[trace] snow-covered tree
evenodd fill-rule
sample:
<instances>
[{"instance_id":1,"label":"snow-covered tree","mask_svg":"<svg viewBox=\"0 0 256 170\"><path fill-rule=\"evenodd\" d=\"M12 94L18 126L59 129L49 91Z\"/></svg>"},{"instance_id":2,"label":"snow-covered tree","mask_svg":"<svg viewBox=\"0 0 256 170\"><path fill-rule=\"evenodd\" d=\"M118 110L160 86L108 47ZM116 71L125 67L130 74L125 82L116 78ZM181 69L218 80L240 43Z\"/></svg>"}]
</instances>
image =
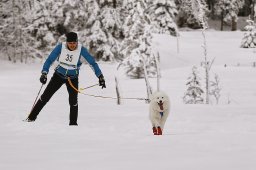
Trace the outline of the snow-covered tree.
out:
<instances>
[{"instance_id":1,"label":"snow-covered tree","mask_svg":"<svg viewBox=\"0 0 256 170\"><path fill-rule=\"evenodd\" d=\"M59 37L69 31L77 31L85 29L85 22L87 17L87 13L82 10L84 7L84 1L61 0L56 2L51 1L53 0L36 1L30 0L26 1L18 0L6 0L6 2L0 5L1 8L2 16L5 16L4 21L3 27L1 27L1 33L7 35L3 37L5 39L3 48L5 53L15 62L18 58L22 62L28 58L45 57L56 43Z\"/></svg>"},{"instance_id":2,"label":"snow-covered tree","mask_svg":"<svg viewBox=\"0 0 256 170\"><path fill-rule=\"evenodd\" d=\"M126 56L125 60L123 62L127 69L126 70L127 75L133 78L140 78L144 77L144 63L147 70L146 70L149 76L156 76L156 68L152 48L151 46L152 42L152 36L151 32L150 25L147 14L145 12L146 7L146 3L142 0L125 0L123 5L125 10L126 16L123 26L125 39L121 44L121 55L125 57Z\"/></svg>"},{"instance_id":3,"label":"snow-covered tree","mask_svg":"<svg viewBox=\"0 0 256 170\"><path fill-rule=\"evenodd\" d=\"M202 32L203 38L204 42L203 40L203 45L202 45L204 57L202 64L203 62L203 67L205 71L205 103L208 104L209 104L210 82L210 73L211 67L214 61L215 60L210 61L208 57L207 45L206 40L206 36L204 30Z\"/></svg>"},{"instance_id":4,"label":"snow-covered tree","mask_svg":"<svg viewBox=\"0 0 256 170\"><path fill-rule=\"evenodd\" d=\"M14 38L13 31L14 33L15 28L14 21L15 18L12 11L14 11L13 7L15 6L13 5L11 0L9 0L4 3L0 3L0 51L4 52L2 53L6 55L7 55L8 50L9 51L7 47L14 46L12 42L12 41ZM12 60L9 55L8 60L12 61L10 60ZM2 58L6 56L0 56Z\"/></svg>"},{"instance_id":5,"label":"snow-covered tree","mask_svg":"<svg viewBox=\"0 0 256 170\"><path fill-rule=\"evenodd\" d=\"M32 37L35 37L35 41L33 43L35 48L44 51L48 53L51 48L56 44L59 37L70 31L79 31L85 29L85 21L87 20L88 16L84 9L85 5L84 1L61 0L61 1L54 2L51 0L46 0L44 1L34 1L33 6L33 10L29 11L29 14L33 17L30 17L30 24L28 28Z\"/></svg>"},{"instance_id":6,"label":"snow-covered tree","mask_svg":"<svg viewBox=\"0 0 256 170\"><path fill-rule=\"evenodd\" d=\"M215 74L214 81L211 81L210 78L210 71L212 66L214 62L214 59L210 60L209 61L208 55L206 39L206 36L203 28L202 33L204 40L204 42L202 46L204 51L204 59L202 63L205 71L205 104L209 104L210 102L210 95L214 96L217 102L218 103L220 95L219 80L219 78L217 74Z\"/></svg>"},{"instance_id":7,"label":"snow-covered tree","mask_svg":"<svg viewBox=\"0 0 256 170\"><path fill-rule=\"evenodd\" d=\"M205 101L204 100L202 96L202 95L204 92L201 87L200 78L198 75L199 74L197 69L198 68L194 66L192 69L192 74L189 76L188 81L186 84L187 88L187 91L185 93L183 98L183 102L186 104L201 104Z\"/></svg>"},{"instance_id":8,"label":"snow-covered tree","mask_svg":"<svg viewBox=\"0 0 256 170\"><path fill-rule=\"evenodd\" d=\"M251 0L251 7L250 5L251 9L251 13L250 15L252 19L253 20L254 20L256 13L256 0Z\"/></svg>"},{"instance_id":9,"label":"snow-covered tree","mask_svg":"<svg viewBox=\"0 0 256 170\"><path fill-rule=\"evenodd\" d=\"M217 14L221 16L221 30L223 30L224 20L227 23L231 23L231 30L233 31L237 30L237 24L239 9L241 9L242 8L244 4L244 0L217 0L217 4L216 2L215 6Z\"/></svg>"},{"instance_id":10,"label":"snow-covered tree","mask_svg":"<svg viewBox=\"0 0 256 170\"><path fill-rule=\"evenodd\" d=\"M152 28L154 33L167 34L173 35L177 35L177 26L175 20L177 13L178 13L176 7L174 0L148 0L148 6L149 6L146 10L146 11L149 15L151 22Z\"/></svg>"},{"instance_id":11,"label":"snow-covered tree","mask_svg":"<svg viewBox=\"0 0 256 170\"><path fill-rule=\"evenodd\" d=\"M10 0L6 0L5 3L1 3L1 16L3 16L3 21L0 23L2 24L0 30L1 30L1 34L5 36L0 38L1 46L1 50L3 51L4 55L8 56L8 60L15 62L19 61L22 62L26 62L29 58L34 57L33 54L34 49L32 49L29 43L29 42L31 38L28 33L27 27L29 24L27 11L31 10L32 8L32 1L24 1L18 0L14 1Z\"/></svg>"},{"instance_id":12,"label":"snow-covered tree","mask_svg":"<svg viewBox=\"0 0 256 170\"><path fill-rule=\"evenodd\" d=\"M178 18L178 24L180 27L185 26L196 29L204 27L201 25L201 21L197 13L200 11L204 11L199 13L203 16L201 16L207 25L207 11L208 13L207 5L205 1L206 0L181 0L180 2Z\"/></svg>"},{"instance_id":13,"label":"snow-covered tree","mask_svg":"<svg viewBox=\"0 0 256 170\"><path fill-rule=\"evenodd\" d=\"M88 14L85 7L86 3L84 1L62 0L55 2L51 0L45 0L43 1L34 1L34 7L32 12L31 10L32 19L32 23L35 27L43 25L57 36L61 36L69 31L79 31L85 29L85 24L88 18Z\"/></svg>"},{"instance_id":14,"label":"snow-covered tree","mask_svg":"<svg viewBox=\"0 0 256 170\"><path fill-rule=\"evenodd\" d=\"M256 46L256 29L254 21L249 19L250 20L247 20L248 25L247 26L246 25L244 29L246 32L245 31L244 36L241 43L241 47L244 48L255 48Z\"/></svg>"},{"instance_id":15,"label":"snow-covered tree","mask_svg":"<svg viewBox=\"0 0 256 170\"><path fill-rule=\"evenodd\" d=\"M100 59L106 61L113 61L116 59L120 59L119 51L120 49L120 41L123 41L122 25L120 12L121 8L121 2L123 1L117 0L100 0L96 1L94 0L90 0L87 5L89 16L86 26L87 30L86 30L84 35L87 43L89 45L90 51L98 60Z\"/></svg>"}]
</instances>

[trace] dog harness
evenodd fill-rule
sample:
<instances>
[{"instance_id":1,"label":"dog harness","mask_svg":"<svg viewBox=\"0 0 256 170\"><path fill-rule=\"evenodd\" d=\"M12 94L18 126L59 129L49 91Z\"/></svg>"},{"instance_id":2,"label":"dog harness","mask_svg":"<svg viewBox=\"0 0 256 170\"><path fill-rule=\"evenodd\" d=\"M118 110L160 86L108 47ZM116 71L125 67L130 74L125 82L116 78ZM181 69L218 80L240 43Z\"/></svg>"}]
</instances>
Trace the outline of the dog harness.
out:
<instances>
[{"instance_id":1,"label":"dog harness","mask_svg":"<svg viewBox=\"0 0 256 170\"><path fill-rule=\"evenodd\" d=\"M161 116L162 119L164 112L159 112Z\"/></svg>"}]
</instances>

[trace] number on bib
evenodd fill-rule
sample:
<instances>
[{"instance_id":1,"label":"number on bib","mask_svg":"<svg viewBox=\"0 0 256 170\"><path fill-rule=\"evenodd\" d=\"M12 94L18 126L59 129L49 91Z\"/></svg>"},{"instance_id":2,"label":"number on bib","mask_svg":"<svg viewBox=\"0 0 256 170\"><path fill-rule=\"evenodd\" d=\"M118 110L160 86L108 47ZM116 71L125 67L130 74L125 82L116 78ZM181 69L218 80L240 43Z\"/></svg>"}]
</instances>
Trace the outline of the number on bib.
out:
<instances>
[{"instance_id":1,"label":"number on bib","mask_svg":"<svg viewBox=\"0 0 256 170\"><path fill-rule=\"evenodd\" d=\"M71 55L67 54L67 58L64 60L71 62L72 62L73 56L74 55Z\"/></svg>"}]
</instances>

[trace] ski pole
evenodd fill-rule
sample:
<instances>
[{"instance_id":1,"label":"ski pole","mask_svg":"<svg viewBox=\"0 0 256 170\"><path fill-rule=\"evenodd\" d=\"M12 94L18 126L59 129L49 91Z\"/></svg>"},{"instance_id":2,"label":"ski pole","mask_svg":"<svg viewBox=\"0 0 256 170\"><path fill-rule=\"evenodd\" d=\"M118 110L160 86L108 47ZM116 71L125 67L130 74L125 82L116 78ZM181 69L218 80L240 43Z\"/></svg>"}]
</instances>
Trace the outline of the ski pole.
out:
<instances>
[{"instance_id":1,"label":"ski pole","mask_svg":"<svg viewBox=\"0 0 256 170\"><path fill-rule=\"evenodd\" d=\"M35 100L33 105L29 114L31 113L35 105L39 95L41 91L44 84L42 84L38 93Z\"/></svg>"}]
</instances>

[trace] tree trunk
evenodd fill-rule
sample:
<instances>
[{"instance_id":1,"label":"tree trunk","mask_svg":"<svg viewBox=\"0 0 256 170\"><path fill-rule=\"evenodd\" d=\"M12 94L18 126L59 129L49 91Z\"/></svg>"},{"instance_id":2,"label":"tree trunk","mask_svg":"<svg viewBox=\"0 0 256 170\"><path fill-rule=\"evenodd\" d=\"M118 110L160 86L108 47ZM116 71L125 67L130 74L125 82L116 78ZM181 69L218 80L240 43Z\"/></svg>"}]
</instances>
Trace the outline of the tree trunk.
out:
<instances>
[{"instance_id":1,"label":"tree trunk","mask_svg":"<svg viewBox=\"0 0 256 170\"><path fill-rule=\"evenodd\" d=\"M205 103L208 104L209 104L209 90L210 92L209 87L209 63L206 58L205 63L206 61L205 65L206 63L205 67L206 79L206 96Z\"/></svg>"},{"instance_id":2,"label":"tree trunk","mask_svg":"<svg viewBox=\"0 0 256 170\"><path fill-rule=\"evenodd\" d=\"M203 39L204 39L203 45L204 53L204 61L205 77L205 82L206 80L205 84L206 82L205 87L205 93L206 91L205 98L205 104L209 104L209 91L210 91L209 87L210 89L209 84L209 75L210 67L208 58L206 38L204 30L202 30Z\"/></svg>"},{"instance_id":3,"label":"tree trunk","mask_svg":"<svg viewBox=\"0 0 256 170\"><path fill-rule=\"evenodd\" d=\"M213 19L215 19L215 15L213 14L215 14L215 10L214 6L215 2L212 0L207 0L208 8L210 12L210 17Z\"/></svg>"},{"instance_id":4,"label":"tree trunk","mask_svg":"<svg viewBox=\"0 0 256 170\"><path fill-rule=\"evenodd\" d=\"M113 8L116 8L117 6L117 1L115 0L113 0Z\"/></svg>"},{"instance_id":5,"label":"tree trunk","mask_svg":"<svg viewBox=\"0 0 256 170\"><path fill-rule=\"evenodd\" d=\"M161 78L160 69L160 63L159 62L160 56L158 51L158 56L157 58L154 54L155 63L156 63L157 79L157 91L160 91L160 76Z\"/></svg>"},{"instance_id":6,"label":"tree trunk","mask_svg":"<svg viewBox=\"0 0 256 170\"><path fill-rule=\"evenodd\" d=\"M215 5L214 1L211 1L211 13L214 20L215 18L215 10L214 5Z\"/></svg>"},{"instance_id":7,"label":"tree trunk","mask_svg":"<svg viewBox=\"0 0 256 170\"><path fill-rule=\"evenodd\" d=\"M237 22L236 17L232 17L232 23L231 28L232 26L231 31L236 31L237 29Z\"/></svg>"},{"instance_id":8,"label":"tree trunk","mask_svg":"<svg viewBox=\"0 0 256 170\"><path fill-rule=\"evenodd\" d=\"M12 0L12 11L13 17L12 15L13 19L12 17L13 21L12 25L13 23L13 31L14 35L16 35L16 20L15 16L16 18L15 11L15 0ZM17 44L16 39L13 40L14 45L13 43L14 48L13 52L13 56L11 57L13 62L16 63L16 46ZM15 38L15 36L13 37Z\"/></svg>"},{"instance_id":9,"label":"tree trunk","mask_svg":"<svg viewBox=\"0 0 256 170\"><path fill-rule=\"evenodd\" d=\"M152 93L152 89L149 82L148 77L146 66L145 60L143 57L143 63L144 73L144 77L146 85L147 91L147 97L149 100L149 98Z\"/></svg>"},{"instance_id":10,"label":"tree trunk","mask_svg":"<svg viewBox=\"0 0 256 170\"><path fill-rule=\"evenodd\" d=\"M121 99L119 87L119 83L117 77L115 77L116 88L117 100L117 104L120 105L121 103Z\"/></svg>"},{"instance_id":11,"label":"tree trunk","mask_svg":"<svg viewBox=\"0 0 256 170\"><path fill-rule=\"evenodd\" d=\"M221 26L220 30L223 31L224 19L224 12L221 12Z\"/></svg>"},{"instance_id":12,"label":"tree trunk","mask_svg":"<svg viewBox=\"0 0 256 170\"><path fill-rule=\"evenodd\" d=\"M253 20L254 22L255 10L254 12L255 4L256 0L252 0L251 11L251 20Z\"/></svg>"},{"instance_id":13,"label":"tree trunk","mask_svg":"<svg viewBox=\"0 0 256 170\"><path fill-rule=\"evenodd\" d=\"M119 63L116 69L115 77L116 89L117 100L117 104L120 105L121 103L121 95L119 81L119 80L118 76L119 78L118 73L119 69L122 65L122 61L121 63Z\"/></svg>"}]
</instances>

